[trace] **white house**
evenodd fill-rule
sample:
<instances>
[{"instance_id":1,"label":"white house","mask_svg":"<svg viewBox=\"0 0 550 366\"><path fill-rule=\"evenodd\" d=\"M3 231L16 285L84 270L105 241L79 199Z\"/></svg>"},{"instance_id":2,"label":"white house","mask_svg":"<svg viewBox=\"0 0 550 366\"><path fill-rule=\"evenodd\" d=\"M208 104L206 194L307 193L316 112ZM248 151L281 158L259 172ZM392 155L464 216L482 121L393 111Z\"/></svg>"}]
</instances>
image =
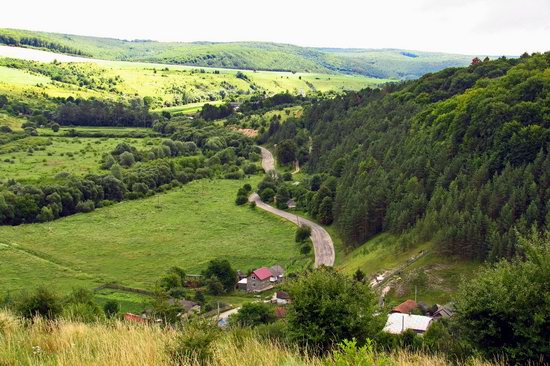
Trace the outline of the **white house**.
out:
<instances>
[{"instance_id":1,"label":"white house","mask_svg":"<svg viewBox=\"0 0 550 366\"><path fill-rule=\"evenodd\" d=\"M400 334L409 329L410 329L417 333L422 334L427 330L431 323L433 319L430 317L418 315L414 315L399 313L392 313L388 315L388 319L384 329L385 332L395 334Z\"/></svg>"}]
</instances>

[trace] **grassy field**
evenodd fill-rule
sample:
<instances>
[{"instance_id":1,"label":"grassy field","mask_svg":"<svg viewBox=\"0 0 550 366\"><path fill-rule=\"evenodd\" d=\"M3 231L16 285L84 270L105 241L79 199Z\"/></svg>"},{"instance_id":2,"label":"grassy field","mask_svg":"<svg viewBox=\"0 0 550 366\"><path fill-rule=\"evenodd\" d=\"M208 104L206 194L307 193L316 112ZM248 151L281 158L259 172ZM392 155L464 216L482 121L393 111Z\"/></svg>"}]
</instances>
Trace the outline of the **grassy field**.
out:
<instances>
[{"instance_id":1,"label":"grassy field","mask_svg":"<svg viewBox=\"0 0 550 366\"><path fill-rule=\"evenodd\" d=\"M25 123L25 119L12 116L5 113L0 113L0 126L7 126L11 128L12 130L16 131L21 130L21 126L24 121Z\"/></svg>"},{"instance_id":2,"label":"grassy field","mask_svg":"<svg viewBox=\"0 0 550 366\"><path fill-rule=\"evenodd\" d=\"M153 143L156 139L146 138L142 139L134 138L81 138L59 137L47 137L38 136L34 137L28 137L0 146L0 181L12 178L24 183L39 182L44 182L55 177L58 173L67 172L76 175L82 175L99 172L101 159L104 154L110 152L121 142L126 142L140 149L144 149L148 143Z\"/></svg>"},{"instance_id":3,"label":"grassy field","mask_svg":"<svg viewBox=\"0 0 550 366\"><path fill-rule=\"evenodd\" d=\"M427 254L408 266L382 287L389 285L391 289L386 296L386 301L391 304L396 304L408 299L414 299L416 286L417 299L431 305L435 303L446 303L452 300L452 296L456 291L462 278L470 278L481 265L475 262L468 262L440 256L432 243L427 242L408 249L401 249L398 243L398 237L387 233L383 233L373 238L359 247L349 252L337 248L336 266L339 270L351 276L357 269L361 269L370 278L401 267L406 264L409 259L416 256L423 250Z\"/></svg>"},{"instance_id":4,"label":"grassy field","mask_svg":"<svg viewBox=\"0 0 550 366\"><path fill-rule=\"evenodd\" d=\"M0 291L17 290L42 283L65 290L75 286L93 287L107 282L114 281L125 285L146 288L151 286L170 266L179 265L190 273L199 273L212 258L227 258L235 268L245 271L259 266L279 263L288 269L301 267L310 260L299 255L298 248L294 242L294 228L292 224L263 212L255 212L246 206L240 207L234 204L235 193L244 181L217 180L213 181L200 180L165 194L137 201L127 201L86 214L78 214L48 223L24 225L14 227L0 226L0 249L3 263L0 267L0 279L10 279L0 281Z\"/></svg>"},{"instance_id":5,"label":"grassy field","mask_svg":"<svg viewBox=\"0 0 550 366\"><path fill-rule=\"evenodd\" d=\"M391 80L373 78L360 75L351 75L312 73L300 73L244 70L116 61L90 60L94 62L60 63L49 65L63 73L69 73L94 82L98 80L116 80L112 84L100 86L84 86L80 83L54 81L49 77L31 70L29 65L19 65L17 69L0 65L0 93L26 99L31 103L33 99L41 98L45 95L53 97L66 97L71 96L85 98L95 97L115 99L122 97L151 97L153 107L157 109L163 108L176 113L194 113L206 102L216 102L245 99L250 95L256 93L273 94L286 91L296 94L305 94L311 92L354 90L380 85ZM33 52L42 55L45 51L27 50L22 58L33 59ZM0 47L0 58L5 50L12 51L9 47ZM53 59L60 54L52 54Z\"/></svg>"}]
</instances>

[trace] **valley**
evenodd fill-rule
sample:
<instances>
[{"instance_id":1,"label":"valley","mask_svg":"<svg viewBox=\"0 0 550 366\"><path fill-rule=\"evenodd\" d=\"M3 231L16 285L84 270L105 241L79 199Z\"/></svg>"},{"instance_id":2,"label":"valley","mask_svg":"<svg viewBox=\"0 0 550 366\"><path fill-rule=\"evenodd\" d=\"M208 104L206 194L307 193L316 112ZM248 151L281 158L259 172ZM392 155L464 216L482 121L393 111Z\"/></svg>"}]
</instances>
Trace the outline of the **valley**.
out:
<instances>
[{"instance_id":1,"label":"valley","mask_svg":"<svg viewBox=\"0 0 550 366\"><path fill-rule=\"evenodd\" d=\"M77 364L194 365L474 365L543 364L549 359L550 167L550 52L493 57L398 49L306 47L270 42L161 42L145 39L133 40L0 28L0 365L38 365Z\"/></svg>"}]
</instances>

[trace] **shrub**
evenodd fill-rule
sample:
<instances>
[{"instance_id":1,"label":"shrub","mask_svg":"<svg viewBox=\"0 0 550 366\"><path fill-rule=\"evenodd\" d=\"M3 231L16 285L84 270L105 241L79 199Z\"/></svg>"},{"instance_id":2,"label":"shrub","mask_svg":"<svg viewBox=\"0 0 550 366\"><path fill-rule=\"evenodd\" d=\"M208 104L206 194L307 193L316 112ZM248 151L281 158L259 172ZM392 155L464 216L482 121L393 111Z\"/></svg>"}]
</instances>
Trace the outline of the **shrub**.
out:
<instances>
[{"instance_id":1,"label":"shrub","mask_svg":"<svg viewBox=\"0 0 550 366\"><path fill-rule=\"evenodd\" d=\"M275 195L275 191L274 190L270 188L266 188L260 192L260 198L265 202L269 202L273 199Z\"/></svg>"},{"instance_id":2,"label":"shrub","mask_svg":"<svg viewBox=\"0 0 550 366\"><path fill-rule=\"evenodd\" d=\"M300 249L300 253L304 255L308 255L311 251L311 244L307 242L305 242L301 245Z\"/></svg>"},{"instance_id":3,"label":"shrub","mask_svg":"<svg viewBox=\"0 0 550 366\"><path fill-rule=\"evenodd\" d=\"M221 282L216 278L211 278L207 280L207 290L210 295L217 296L222 295L224 292L224 288Z\"/></svg>"},{"instance_id":4,"label":"shrub","mask_svg":"<svg viewBox=\"0 0 550 366\"><path fill-rule=\"evenodd\" d=\"M548 329L550 322L550 251L550 233L542 235L534 233L528 238L520 238L520 243L524 253L524 259L516 258L513 262L503 261L492 267L488 267L478 273L474 279L463 283L456 298L456 318L463 338L489 358L504 353L512 363L526 364L530 361L544 363L550 361L550 333Z\"/></svg>"},{"instance_id":5,"label":"shrub","mask_svg":"<svg viewBox=\"0 0 550 366\"><path fill-rule=\"evenodd\" d=\"M15 309L20 315L26 318L32 318L35 316L41 316L48 319L53 319L61 314L62 308L60 298L49 289L41 286L37 288L31 293L23 293L15 300Z\"/></svg>"},{"instance_id":6,"label":"shrub","mask_svg":"<svg viewBox=\"0 0 550 366\"><path fill-rule=\"evenodd\" d=\"M298 244L299 243L306 241L311 235L311 229L309 226L305 225L300 225L296 230L295 240Z\"/></svg>"},{"instance_id":7,"label":"shrub","mask_svg":"<svg viewBox=\"0 0 550 366\"><path fill-rule=\"evenodd\" d=\"M169 349L169 353L175 364L184 365L197 363L201 365L207 364L210 361L212 352L211 345L218 337L221 331L215 323L208 319L194 319L186 324L185 330L178 334L173 344Z\"/></svg>"},{"instance_id":8,"label":"shrub","mask_svg":"<svg viewBox=\"0 0 550 366\"><path fill-rule=\"evenodd\" d=\"M94 201L90 200L85 200L87 201L82 201L77 204L76 207L76 211L86 213L95 210L95 205Z\"/></svg>"},{"instance_id":9,"label":"shrub","mask_svg":"<svg viewBox=\"0 0 550 366\"><path fill-rule=\"evenodd\" d=\"M134 155L130 152L124 151L120 156L120 165L126 167L130 167L135 163L135 159Z\"/></svg>"},{"instance_id":10,"label":"shrub","mask_svg":"<svg viewBox=\"0 0 550 366\"><path fill-rule=\"evenodd\" d=\"M235 316L234 320L241 326L249 327L253 327L262 324L266 324L274 322L276 319L276 317L273 310L268 304L255 302L257 303L247 303L243 304L240 310Z\"/></svg>"},{"instance_id":11,"label":"shrub","mask_svg":"<svg viewBox=\"0 0 550 366\"><path fill-rule=\"evenodd\" d=\"M103 310L106 316L110 318L114 317L119 313L120 309L120 304L115 300L109 300L103 305Z\"/></svg>"},{"instance_id":12,"label":"shrub","mask_svg":"<svg viewBox=\"0 0 550 366\"><path fill-rule=\"evenodd\" d=\"M243 195L238 195L235 202L238 205L243 205L247 203L248 201L248 200L247 196Z\"/></svg>"}]
</instances>

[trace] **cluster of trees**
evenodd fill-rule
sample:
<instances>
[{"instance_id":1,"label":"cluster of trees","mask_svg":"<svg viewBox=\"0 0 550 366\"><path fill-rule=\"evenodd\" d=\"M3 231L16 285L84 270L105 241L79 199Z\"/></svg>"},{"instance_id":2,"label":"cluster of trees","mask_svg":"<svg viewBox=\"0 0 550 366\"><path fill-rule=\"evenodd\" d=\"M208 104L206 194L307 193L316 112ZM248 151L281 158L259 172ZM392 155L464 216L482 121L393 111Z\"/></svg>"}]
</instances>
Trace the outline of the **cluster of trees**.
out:
<instances>
[{"instance_id":1,"label":"cluster of trees","mask_svg":"<svg viewBox=\"0 0 550 366\"><path fill-rule=\"evenodd\" d=\"M89 56L89 55L78 49L55 42L42 38L31 36L21 36L14 33L8 33L5 31L0 34L0 43L11 46L27 46L39 48L45 48L57 52L70 54L82 56Z\"/></svg>"},{"instance_id":2,"label":"cluster of trees","mask_svg":"<svg viewBox=\"0 0 550 366\"><path fill-rule=\"evenodd\" d=\"M248 197L250 194L252 190L252 188L250 184L246 183L238 190L237 195L235 202L238 205L243 205L247 203L248 201Z\"/></svg>"},{"instance_id":3,"label":"cluster of trees","mask_svg":"<svg viewBox=\"0 0 550 366\"><path fill-rule=\"evenodd\" d=\"M314 218L324 225L329 225L334 221L333 206L333 202L335 197L337 184L337 178L329 175L314 175L309 179L305 179L297 185L288 183L292 180L292 173L286 173L282 176L280 176L272 172L265 176L258 186L257 191L262 201L269 203L273 200L278 209L288 209L287 201L292 198L295 200L297 208L307 212Z\"/></svg>"},{"instance_id":4,"label":"cluster of trees","mask_svg":"<svg viewBox=\"0 0 550 366\"><path fill-rule=\"evenodd\" d=\"M154 116L149 111L149 102L145 99L133 99L127 102L122 100L115 102L105 100L93 99L75 99L70 97L57 107L53 117L55 121L62 125L106 126L119 127L152 127L154 120Z\"/></svg>"},{"instance_id":5,"label":"cluster of trees","mask_svg":"<svg viewBox=\"0 0 550 366\"><path fill-rule=\"evenodd\" d=\"M113 76L107 76L104 69L89 65L84 66L76 63L62 63L58 62L46 63L24 60L4 58L0 60L0 65L6 67L19 69L34 73L45 75L55 81L74 85L92 90L105 90L117 93L116 87L122 80L119 75Z\"/></svg>"},{"instance_id":6,"label":"cluster of trees","mask_svg":"<svg viewBox=\"0 0 550 366\"><path fill-rule=\"evenodd\" d=\"M200 112L200 117L207 121L222 119L228 117L234 113L233 107L229 104L223 104L218 106L209 104L204 104Z\"/></svg>"},{"instance_id":7,"label":"cluster of trees","mask_svg":"<svg viewBox=\"0 0 550 366\"><path fill-rule=\"evenodd\" d=\"M9 295L0 300L0 306L12 309L24 318L31 319L37 316L52 320L61 317L68 320L72 320L80 322L94 322L103 319L116 317L120 310L120 304L114 300L109 300L101 308L95 300L93 293L88 290L81 288L76 288L64 296L61 296L45 286L40 286L31 291L24 291L13 297Z\"/></svg>"},{"instance_id":8,"label":"cluster of trees","mask_svg":"<svg viewBox=\"0 0 550 366\"><path fill-rule=\"evenodd\" d=\"M15 225L26 223L51 221L57 218L80 212L86 212L126 199L137 199L187 183L193 180L212 176L213 172L204 165L204 159L196 157L182 157L175 159L160 159L139 164L129 169L123 169L117 164L112 166L110 174L100 175L88 175L84 177L77 177L66 174L58 177L55 184L38 186L22 185L14 181L9 181L6 187L0 188L0 224Z\"/></svg>"},{"instance_id":9,"label":"cluster of trees","mask_svg":"<svg viewBox=\"0 0 550 366\"><path fill-rule=\"evenodd\" d=\"M208 292L213 295L221 295L226 293L230 293L234 290L237 283L237 272L231 266L228 260L224 259L217 259L210 261L205 271L202 272L207 281Z\"/></svg>"},{"instance_id":10,"label":"cluster of trees","mask_svg":"<svg viewBox=\"0 0 550 366\"><path fill-rule=\"evenodd\" d=\"M244 102L243 102L238 110L244 113L252 112L264 109L268 109L281 106L287 104L293 104L298 102L302 102L306 99L303 97L295 96L287 92L279 93L269 97L255 96Z\"/></svg>"},{"instance_id":11,"label":"cluster of trees","mask_svg":"<svg viewBox=\"0 0 550 366\"><path fill-rule=\"evenodd\" d=\"M311 229L309 226L305 225L301 225L297 228L295 236L295 240L300 246L300 250L301 254L308 255L311 251L312 247L310 239L311 233Z\"/></svg>"},{"instance_id":12,"label":"cluster of trees","mask_svg":"<svg viewBox=\"0 0 550 366\"><path fill-rule=\"evenodd\" d=\"M304 156L306 170L336 179L335 189L331 197L335 222L346 243L356 246L383 230L402 235L404 245L417 241L434 240L446 254L482 259L511 258L518 249L516 232L524 233L534 226L542 230L550 224L549 168L550 116L548 105L550 80L545 72L550 65L550 52L514 59L483 60L465 68L451 68L405 83L388 86L381 90L365 90L316 104L305 112L303 118L269 129L268 137L272 143L281 143L295 134L296 146L304 146L300 139L310 134L313 142L311 154Z\"/></svg>"}]
</instances>

